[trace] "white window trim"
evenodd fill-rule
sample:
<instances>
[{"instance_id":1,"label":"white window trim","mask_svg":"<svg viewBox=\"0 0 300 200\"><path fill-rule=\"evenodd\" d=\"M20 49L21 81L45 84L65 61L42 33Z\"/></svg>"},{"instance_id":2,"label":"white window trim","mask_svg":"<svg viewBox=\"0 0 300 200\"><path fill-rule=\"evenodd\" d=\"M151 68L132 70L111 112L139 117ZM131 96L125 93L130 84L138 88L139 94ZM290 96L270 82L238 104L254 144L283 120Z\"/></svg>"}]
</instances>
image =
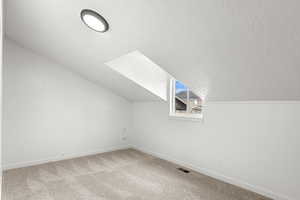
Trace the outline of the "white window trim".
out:
<instances>
[{"instance_id":1,"label":"white window trim","mask_svg":"<svg viewBox=\"0 0 300 200\"><path fill-rule=\"evenodd\" d=\"M175 110L175 85L176 79L170 79L169 90L170 91L169 98L169 114L170 118L174 119L178 119L196 121L202 121L203 119L203 112L202 110L201 114L183 113L176 113ZM189 99L189 89L187 89L187 99ZM187 104L187 110L190 110L189 106L191 105Z\"/></svg>"}]
</instances>

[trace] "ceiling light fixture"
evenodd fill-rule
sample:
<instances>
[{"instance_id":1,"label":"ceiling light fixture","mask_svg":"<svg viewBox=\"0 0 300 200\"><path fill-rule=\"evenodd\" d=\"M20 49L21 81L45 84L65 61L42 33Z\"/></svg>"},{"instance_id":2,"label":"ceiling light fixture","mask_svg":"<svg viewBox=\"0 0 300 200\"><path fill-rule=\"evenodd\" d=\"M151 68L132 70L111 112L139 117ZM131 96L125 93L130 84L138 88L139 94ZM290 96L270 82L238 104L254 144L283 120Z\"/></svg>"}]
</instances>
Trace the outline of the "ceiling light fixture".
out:
<instances>
[{"instance_id":1,"label":"ceiling light fixture","mask_svg":"<svg viewBox=\"0 0 300 200\"><path fill-rule=\"evenodd\" d=\"M105 32L109 29L109 25L107 21L98 13L92 10L88 9L83 9L81 12L81 18L82 20L87 26L95 31L100 32Z\"/></svg>"}]
</instances>

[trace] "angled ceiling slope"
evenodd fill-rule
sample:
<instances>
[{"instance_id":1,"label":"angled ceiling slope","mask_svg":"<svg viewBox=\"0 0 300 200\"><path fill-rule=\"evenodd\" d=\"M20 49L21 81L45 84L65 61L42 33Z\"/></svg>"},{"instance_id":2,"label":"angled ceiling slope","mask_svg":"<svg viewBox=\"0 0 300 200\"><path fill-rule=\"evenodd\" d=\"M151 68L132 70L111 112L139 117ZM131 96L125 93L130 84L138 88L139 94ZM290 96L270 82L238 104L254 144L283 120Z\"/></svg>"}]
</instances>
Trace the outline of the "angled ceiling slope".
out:
<instances>
[{"instance_id":1,"label":"angled ceiling slope","mask_svg":"<svg viewBox=\"0 0 300 200\"><path fill-rule=\"evenodd\" d=\"M60 63L83 75L89 79L98 82L131 100L150 100L156 98L142 90L137 92L134 84L119 75L108 67L104 63L132 51L138 49L171 74L195 90L208 89L208 100L220 101L267 100L300 100L300 55L300 42L299 37L300 33L299 14L300 1L288 0L284 1L280 0L266 1L256 0L246 1L228 0L224 1L198 0L163 0L132 0L128 1L120 0L64 0L45 0L41 1L33 0L20 1L16 0L5 0L6 21L5 26L7 36L28 48ZM80 11L86 7L97 11L107 20L110 26L109 31L103 34L95 32L87 28L80 20Z\"/></svg>"}]
</instances>

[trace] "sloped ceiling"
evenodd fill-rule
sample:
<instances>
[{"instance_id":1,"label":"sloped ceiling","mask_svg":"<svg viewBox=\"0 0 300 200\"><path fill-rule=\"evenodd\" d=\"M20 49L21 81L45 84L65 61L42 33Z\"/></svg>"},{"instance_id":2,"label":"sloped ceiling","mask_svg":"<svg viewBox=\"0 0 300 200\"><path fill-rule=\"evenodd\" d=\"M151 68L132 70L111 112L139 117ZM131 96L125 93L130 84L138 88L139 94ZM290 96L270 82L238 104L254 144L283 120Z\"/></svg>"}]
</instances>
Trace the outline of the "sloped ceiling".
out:
<instances>
[{"instance_id":1,"label":"sloped ceiling","mask_svg":"<svg viewBox=\"0 0 300 200\"><path fill-rule=\"evenodd\" d=\"M207 100L220 101L268 100L300 100L300 11L300 1L294 0L249 0L245 1L235 0L88 0L28 0L24 1L14 0L6 0L6 35L13 40L30 49L80 73L89 79L103 84L126 98L133 100L155 100L154 96L142 90L103 64L108 61L135 50L140 51L175 77L194 89L207 91ZM84 26L79 17L80 11L85 8L90 8L97 11L106 18L110 25L110 30L103 34L92 31Z\"/></svg>"}]
</instances>

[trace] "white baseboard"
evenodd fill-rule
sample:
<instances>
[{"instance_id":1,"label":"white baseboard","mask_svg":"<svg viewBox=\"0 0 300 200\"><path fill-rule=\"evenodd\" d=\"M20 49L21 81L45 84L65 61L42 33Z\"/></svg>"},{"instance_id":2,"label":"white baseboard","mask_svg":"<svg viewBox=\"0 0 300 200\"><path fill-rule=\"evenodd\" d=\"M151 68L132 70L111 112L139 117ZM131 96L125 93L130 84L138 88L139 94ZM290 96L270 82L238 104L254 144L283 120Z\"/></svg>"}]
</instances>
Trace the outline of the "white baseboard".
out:
<instances>
[{"instance_id":1,"label":"white baseboard","mask_svg":"<svg viewBox=\"0 0 300 200\"><path fill-rule=\"evenodd\" d=\"M182 161L172 158L169 156L146 149L135 145L131 145L131 148L133 148L140 151L154 156L174 163L183 166L200 173L231 184L254 192L270 198L276 200L297 200L287 197L286 195L278 194L276 193L261 187L255 186L251 184L226 176L214 171L196 166L193 164Z\"/></svg>"},{"instance_id":2,"label":"white baseboard","mask_svg":"<svg viewBox=\"0 0 300 200\"><path fill-rule=\"evenodd\" d=\"M13 163L3 164L3 170L6 170L19 168L32 166L52 162L69 159L86 156L102 153L107 152L124 149L126 149L130 147L128 144L122 144L114 146L101 148L98 149L85 152L82 152L67 154L55 156L44 159L29 161Z\"/></svg>"}]
</instances>

